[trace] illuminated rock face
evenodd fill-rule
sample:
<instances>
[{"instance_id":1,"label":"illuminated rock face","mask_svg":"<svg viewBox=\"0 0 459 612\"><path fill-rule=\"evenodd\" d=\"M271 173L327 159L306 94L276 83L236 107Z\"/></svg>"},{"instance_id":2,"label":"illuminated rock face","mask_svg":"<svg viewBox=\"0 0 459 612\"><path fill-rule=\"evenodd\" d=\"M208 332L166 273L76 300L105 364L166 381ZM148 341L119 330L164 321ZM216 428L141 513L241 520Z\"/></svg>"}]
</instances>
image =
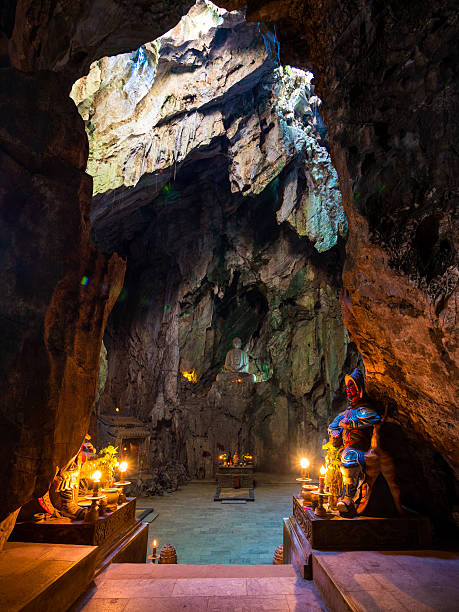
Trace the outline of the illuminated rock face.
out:
<instances>
[{"instance_id":1,"label":"illuminated rock face","mask_svg":"<svg viewBox=\"0 0 459 612\"><path fill-rule=\"evenodd\" d=\"M338 296L341 264L341 251L336 248L324 254L317 254L311 244L294 233L287 224L277 225L276 210L280 203L280 187L273 186L254 198L233 195L218 162L212 177L193 166L176 174L175 201L160 200L150 207L150 219L129 246L125 288L109 320L105 339L108 355L108 377L98 408L109 413L130 412L152 425L153 436L151 462L154 467L173 460L186 464L192 477L212 477L215 455L238 444L240 452L255 452L261 468L270 471L295 469L300 451L318 457L330 416L343 405L343 374L358 361L355 349L349 342L342 322ZM235 336L241 338L250 355L250 370L259 380L242 402L236 385L233 396L227 388L225 397L219 397L219 390L209 393ZM197 382L188 381L180 372L195 371Z\"/></svg>"},{"instance_id":2,"label":"illuminated rock face","mask_svg":"<svg viewBox=\"0 0 459 612\"><path fill-rule=\"evenodd\" d=\"M71 93L86 124L90 148L89 170L94 176L95 207L92 223L95 244L105 252L117 251L128 257L126 287L107 330L108 378L98 406L100 410L128 412L150 423L156 440L151 446L151 465L156 466L175 460L186 465L192 477L213 477L215 457L224 450L255 452L262 470L289 470L296 467L297 455L306 452L318 458L330 415L343 404L342 383L345 363L358 359L342 324L338 298L346 222L335 171L332 167L311 74L289 67L276 67L276 57L256 26L246 23L241 13L228 13L200 0L172 31L132 53L94 62L88 76L75 84ZM209 392L235 336L240 336L252 355L251 372L260 381L243 401L229 393L223 398ZM196 384L180 374L193 371L198 375Z\"/></svg>"},{"instance_id":3,"label":"illuminated rock face","mask_svg":"<svg viewBox=\"0 0 459 612\"><path fill-rule=\"evenodd\" d=\"M88 171L94 178L94 206L92 221L96 244L105 251L118 249L123 236L115 235L117 226L129 224L129 217L156 197L166 185L173 181L182 166L200 159L208 159L211 173L213 157L225 155L228 179L232 192L247 196L258 194L290 164L291 174L278 221L288 221L301 235L307 236L321 253L336 245L338 237L346 235L347 227L335 171L331 165L328 151L321 144L318 130L314 126L321 121L318 98L312 95L311 74L288 67L275 69L277 57L266 44L257 27L246 23L242 13L229 13L203 0L199 0L175 28L163 36L131 53L100 60L92 65L88 75L75 83L71 93L86 124L90 149Z\"/></svg>"},{"instance_id":4,"label":"illuminated rock face","mask_svg":"<svg viewBox=\"0 0 459 612\"><path fill-rule=\"evenodd\" d=\"M389 406L389 412L399 432L394 449L412 505L443 517L450 511L459 469L457 410L457 277L457 185L458 165L455 149L458 137L457 106L457 81L451 68L458 62L456 9L455 2L443 2L441 6L424 1L405 4L394 1L361 5L334 2L322 3L306 0L281 1L269 4L251 0L244 2L217 0L217 4L233 8L247 4L247 20L274 22L280 39L281 60L297 66L314 66L329 132L331 151L339 176L349 228L343 282L346 292L343 301L344 320L363 357L367 371L369 392Z\"/></svg>"}]
</instances>

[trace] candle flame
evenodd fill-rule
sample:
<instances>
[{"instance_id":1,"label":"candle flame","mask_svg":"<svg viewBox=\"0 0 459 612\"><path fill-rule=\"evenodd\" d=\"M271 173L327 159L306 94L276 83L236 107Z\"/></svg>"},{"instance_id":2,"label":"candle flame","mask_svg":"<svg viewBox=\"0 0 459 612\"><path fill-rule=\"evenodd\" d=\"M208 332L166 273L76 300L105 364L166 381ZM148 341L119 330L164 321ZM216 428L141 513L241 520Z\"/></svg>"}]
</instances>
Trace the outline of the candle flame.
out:
<instances>
[{"instance_id":1,"label":"candle flame","mask_svg":"<svg viewBox=\"0 0 459 612\"><path fill-rule=\"evenodd\" d=\"M101 477L102 476L101 471L97 470L92 475L92 480L96 482L100 481Z\"/></svg>"},{"instance_id":2,"label":"candle flame","mask_svg":"<svg viewBox=\"0 0 459 612\"><path fill-rule=\"evenodd\" d=\"M127 470L128 464L126 461L122 461L119 465L119 471L121 472L125 472Z\"/></svg>"},{"instance_id":3,"label":"candle flame","mask_svg":"<svg viewBox=\"0 0 459 612\"><path fill-rule=\"evenodd\" d=\"M322 477L323 476L327 473L327 468L322 465L320 469L320 473Z\"/></svg>"},{"instance_id":4,"label":"candle flame","mask_svg":"<svg viewBox=\"0 0 459 612\"><path fill-rule=\"evenodd\" d=\"M182 376L188 380L189 382L196 383L198 382L197 375L194 369L190 370L192 371L182 371Z\"/></svg>"},{"instance_id":5,"label":"candle flame","mask_svg":"<svg viewBox=\"0 0 459 612\"><path fill-rule=\"evenodd\" d=\"M306 469L310 466L310 463L308 459L307 458L303 458L300 460L300 464L301 468Z\"/></svg>"},{"instance_id":6,"label":"candle flame","mask_svg":"<svg viewBox=\"0 0 459 612\"><path fill-rule=\"evenodd\" d=\"M154 542L152 543L153 547L157 547L157 541L156 539L152 541Z\"/></svg>"}]
</instances>

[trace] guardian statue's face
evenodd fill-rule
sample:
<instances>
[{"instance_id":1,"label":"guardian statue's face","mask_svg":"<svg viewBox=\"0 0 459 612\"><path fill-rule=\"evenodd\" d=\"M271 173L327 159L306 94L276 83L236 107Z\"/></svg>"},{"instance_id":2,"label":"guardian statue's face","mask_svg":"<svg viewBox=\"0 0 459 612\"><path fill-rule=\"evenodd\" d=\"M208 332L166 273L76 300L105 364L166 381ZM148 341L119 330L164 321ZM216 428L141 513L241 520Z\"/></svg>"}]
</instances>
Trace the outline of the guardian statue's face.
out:
<instances>
[{"instance_id":1,"label":"guardian statue's face","mask_svg":"<svg viewBox=\"0 0 459 612\"><path fill-rule=\"evenodd\" d=\"M359 398L359 393L358 389L353 380L349 380L348 384L346 386L346 391L347 397L350 403L352 404L356 402Z\"/></svg>"}]
</instances>

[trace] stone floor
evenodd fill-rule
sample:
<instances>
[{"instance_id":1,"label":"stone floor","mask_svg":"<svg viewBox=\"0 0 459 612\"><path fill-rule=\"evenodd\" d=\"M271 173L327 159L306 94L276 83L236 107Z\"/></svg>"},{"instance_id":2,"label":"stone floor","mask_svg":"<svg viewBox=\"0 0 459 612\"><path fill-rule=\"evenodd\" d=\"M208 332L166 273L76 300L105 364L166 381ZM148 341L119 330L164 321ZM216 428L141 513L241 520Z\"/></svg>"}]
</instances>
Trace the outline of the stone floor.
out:
<instances>
[{"instance_id":1,"label":"stone floor","mask_svg":"<svg viewBox=\"0 0 459 612\"><path fill-rule=\"evenodd\" d=\"M158 540L160 549L164 544L172 544L177 550L178 562L182 564L271 564L275 548L282 544L282 518L291 514L291 498L299 489L293 478L270 478L257 475L257 483L254 502L230 504L212 501L217 487L215 482L192 482L170 495L137 499L138 511L150 507L160 514L150 525L149 534L150 542L154 539Z\"/></svg>"}]
</instances>

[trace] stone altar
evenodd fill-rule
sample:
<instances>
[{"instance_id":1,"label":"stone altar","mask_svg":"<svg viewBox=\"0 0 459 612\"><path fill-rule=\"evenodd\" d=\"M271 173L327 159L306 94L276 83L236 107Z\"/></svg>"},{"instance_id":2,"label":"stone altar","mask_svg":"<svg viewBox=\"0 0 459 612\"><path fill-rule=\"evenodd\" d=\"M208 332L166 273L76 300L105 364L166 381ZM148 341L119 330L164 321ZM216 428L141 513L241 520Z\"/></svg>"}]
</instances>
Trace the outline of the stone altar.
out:
<instances>
[{"instance_id":1,"label":"stone altar","mask_svg":"<svg viewBox=\"0 0 459 612\"><path fill-rule=\"evenodd\" d=\"M26 521L17 523L10 537L10 541L19 542L52 543L61 544L75 544L97 547L96 574L100 573L109 563L114 562L145 563L148 543L148 524L139 522L135 516L136 498L128 498L126 503L119 505L115 511L99 518L94 523L88 523L81 520L72 521L68 518L50 519L38 521Z\"/></svg>"},{"instance_id":2,"label":"stone altar","mask_svg":"<svg viewBox=\"0 0 459 612\"><path fill-rule=\"evenodd\" d=\"M217 477L217 486L224 488L228 487L239 488L254 488L254 465L240 466L223 466L219 465L217 468L216 479ZM234 483L237 478L238 482Z\"/></svg>"}]
</instances>

